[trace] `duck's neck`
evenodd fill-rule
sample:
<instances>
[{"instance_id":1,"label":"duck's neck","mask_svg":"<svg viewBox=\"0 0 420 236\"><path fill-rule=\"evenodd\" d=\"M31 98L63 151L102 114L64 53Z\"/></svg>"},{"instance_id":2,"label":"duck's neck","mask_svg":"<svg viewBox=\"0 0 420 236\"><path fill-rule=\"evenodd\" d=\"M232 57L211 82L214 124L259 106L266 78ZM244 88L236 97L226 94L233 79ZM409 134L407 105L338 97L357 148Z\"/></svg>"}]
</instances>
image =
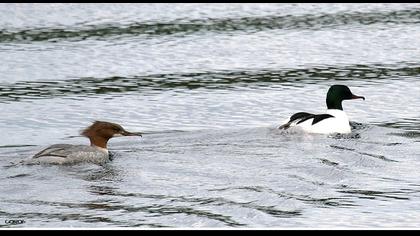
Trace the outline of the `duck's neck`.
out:
<instances>
[{"instance_id":1,"label":"duck's neck","mask_svg":"<svg viewBox=\"0 0 420 236\"><path fill-rule=\"evenodd\" d=\"M107 150L107 143L109 139L110 138L99 137L101 136L93 136L89 137L90 141L90 145L93 146L101 148Z\"/></svg>"},{"instance_id":2,"label":"duck's neck","mask_svg":"<svg viewBox=\"0 0 420 236\"><path fill-rule=\"evenodd\" d=\"M327 97L326 104L327 102L327 107L328 109L332 109L343 110L342 103L342 101L340 100L336 100L328 99Z\"/></svg>"}]
</instances>

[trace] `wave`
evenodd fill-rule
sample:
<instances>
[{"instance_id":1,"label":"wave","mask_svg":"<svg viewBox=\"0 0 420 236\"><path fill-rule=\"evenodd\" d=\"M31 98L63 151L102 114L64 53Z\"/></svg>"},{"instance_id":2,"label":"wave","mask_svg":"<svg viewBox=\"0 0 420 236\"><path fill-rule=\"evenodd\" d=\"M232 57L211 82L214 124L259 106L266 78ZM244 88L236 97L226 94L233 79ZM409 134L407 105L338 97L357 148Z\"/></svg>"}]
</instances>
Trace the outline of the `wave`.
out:
<instances>
[{"instance_id":1,"label":"wave","mask_svg":"<svg viewBox=\"0 0 420 236\"><path fill-rule=\"evenodd\" d=\"M167 22L133 22L128 24L78 25L70 27L51 27L19 29L4 29L0 30L0 43L27 43L41 41L55 42L62 41L80 41L88 39L97 39L102 40L111 37L121 37L145 35L146 36L163 36L168 35L183 36L200 33L209 32L226 33L239 31L249 33L267 30L299 30L303 29L312 30L319 30L325 28L331 28L349 25L393 24L416 24L420 23L420 9L415 8L413 9L400 10L385 12L359 12L327 14L314 14L296 15L245 17L238 18L185 20L181 19Z\"/></svg>"},{"instance_id":2,"label":"wave","mask_svg":"<svg viewBox=\"0 0 420 236\"><path fill-rule=\"evenodd\" d=\"M300 69L267 70L249 71L231 71L167 74L160 74L141 76L124 77L116 76L101 78L90 77L57 81L21 81L11 84L0 84L0 103L25 100L40 99L71 96L82 97L96 95L130 93L146 93L150 92L155 93L160 91L175 90L190 90L202 88L209 89L228 90L246 88L276 87L276 85L283 86L301 86L301 84L310 84L317 83L321 81L336 80L343 81L357 79L364 81L374 81L388 80L394 77L403 77L416 76L420 70L420 65L407 65L404 67L397 67L378 65L348 65L342 67L322 66Z\"/></svg>"}]
</instances>

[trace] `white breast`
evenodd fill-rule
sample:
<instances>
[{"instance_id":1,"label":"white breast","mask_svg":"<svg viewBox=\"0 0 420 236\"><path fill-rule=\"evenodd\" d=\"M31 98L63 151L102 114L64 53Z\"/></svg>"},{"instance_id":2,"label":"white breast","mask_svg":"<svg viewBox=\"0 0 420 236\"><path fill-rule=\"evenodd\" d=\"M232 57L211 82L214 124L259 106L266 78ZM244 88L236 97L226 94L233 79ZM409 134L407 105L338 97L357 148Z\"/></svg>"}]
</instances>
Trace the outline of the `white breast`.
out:
<instances>
[{"instance_id":1,"label":"white breast","mask_svg":"<svg viewBox=\"0 0 420 236\"><path fill-rule=\"evenodd\" d=\"M335 117L325 119L313 125L312 126L313 118L309 119L303 122L295 125L298 127L300 127L305 131L311 133L329 134L330 133L350 133L351 129L348 118L345 112L341 110L335 109L328 109L326 113L331 115Z\"/></svg>"},{"instance_id":2,"label":"white breast","mask_svg":"<svg viewBox=\"0 0 420 236\"><path fill-rule=\"evenodd\" d=\"M94 146L95 148L104 153L107 155L109 155L109 153L108 149L99 147L98 146Z\"/></svg>"}]
</instances>

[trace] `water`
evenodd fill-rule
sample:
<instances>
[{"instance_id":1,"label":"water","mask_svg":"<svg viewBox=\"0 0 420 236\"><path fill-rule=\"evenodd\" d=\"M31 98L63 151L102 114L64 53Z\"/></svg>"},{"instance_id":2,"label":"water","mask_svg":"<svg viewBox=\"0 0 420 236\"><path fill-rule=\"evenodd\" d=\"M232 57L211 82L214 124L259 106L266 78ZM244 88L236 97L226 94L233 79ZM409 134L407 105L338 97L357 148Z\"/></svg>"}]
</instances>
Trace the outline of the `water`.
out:
<instances>
[{"instance_id":1,"label":"water","mask_svg":"<svg viewBox=\"0 0 420 236\"><path fill-rule=\"evenodd\" d=\"M419 107L420 103L420 4L31 4L0 4L0 167L0 227L10 228L39 227L144 227L331 228L370 228L419 227L420 193L419 159L420 125ZM77 134L94 120L105 120L118 123L128 130L145 132L144 138L126 137L111 139L109 147L116 159L105 167L85 164L73 166L10 166L11 162L19 161L54 143L88 144L88 140ZM345 101L343 107L352 121L353 133L348 135L312 135L297 131L281 132L275 128L297 111L317 113L325 110L325 96L329 85L347 84L355 94L365 96L366 100ZM11 225L9 220L24 220L23 224Z\"/></svg>"}]
</instances>

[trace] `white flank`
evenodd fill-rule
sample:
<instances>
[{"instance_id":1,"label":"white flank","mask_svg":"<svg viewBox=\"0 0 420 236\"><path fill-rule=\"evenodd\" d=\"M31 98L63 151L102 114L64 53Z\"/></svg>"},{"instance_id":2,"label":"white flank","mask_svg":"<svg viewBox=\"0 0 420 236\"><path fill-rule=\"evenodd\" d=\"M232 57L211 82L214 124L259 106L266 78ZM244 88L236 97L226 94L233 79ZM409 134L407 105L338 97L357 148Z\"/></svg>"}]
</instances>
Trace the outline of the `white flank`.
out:
<instances>
[{"instance_id":1,"label":"white flank","mask_svg":"<svg viewBox=\"0 0 420 236\"><path fill-rule=\"evenodd\" d=\"M302 128L305 131L311 133L327 134L334 133L350 133L351 129L348 118L345 112L341 110L335 109L328 109L326 113L331 115L335 117L325 119L313 125L312 126L313 118L309 119L301 123L297 124L299 120L290 125L292 127L294 126Z\"/></svg>"}]
</instances>

